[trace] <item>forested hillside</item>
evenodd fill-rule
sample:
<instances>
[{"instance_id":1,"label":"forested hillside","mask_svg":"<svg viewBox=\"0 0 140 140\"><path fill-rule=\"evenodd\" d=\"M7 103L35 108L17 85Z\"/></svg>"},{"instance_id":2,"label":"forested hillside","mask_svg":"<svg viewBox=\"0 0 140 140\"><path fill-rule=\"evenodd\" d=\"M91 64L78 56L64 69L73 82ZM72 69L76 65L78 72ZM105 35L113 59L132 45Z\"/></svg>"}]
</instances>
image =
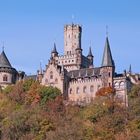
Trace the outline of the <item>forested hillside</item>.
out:
<instances>
[{"instance_id":1,"label":"forested hillside","mask_svg":"<svg viewBox=\"0 0 140 140\"><path fill-rule=\"evenodd\" d=\"M25 80L24 82L22 81L18 82L17 84L12 86L8 86L5 90L1 91L0 96L0 139L3 140L140 140L140 85L134 86L129 94L129 107L125 108L118 100L114 101L114 97L115 91L107 89L111 94L105 94L107 90L102 90L97 93L97 97L95 99L90 105L83 107L80 106L64 105L62 96L60 92L57 88L47 87L41 86L39 83L32 80Z\"/></svg>"}]
</instances>

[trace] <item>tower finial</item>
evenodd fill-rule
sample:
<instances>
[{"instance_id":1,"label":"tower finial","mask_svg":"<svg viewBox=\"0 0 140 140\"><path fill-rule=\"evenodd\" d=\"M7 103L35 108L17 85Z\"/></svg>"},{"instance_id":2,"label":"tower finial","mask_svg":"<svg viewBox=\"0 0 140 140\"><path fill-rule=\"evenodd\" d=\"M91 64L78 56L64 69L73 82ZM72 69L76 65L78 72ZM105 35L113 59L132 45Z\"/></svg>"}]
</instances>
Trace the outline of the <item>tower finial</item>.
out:
<instances>
[{"instance_id":1,"label":"tower finial","mask_svg":"<svg viewBox=\"0 0 140 140\"><path fill-rule=\"evenodd\" d=\"M90 44L89 51L89 52L87 56L90 57L90 56L93 57L92 50L91 51L91 46Z\"/></svg>"},{"instance_id":2,"label":"tower finial","mask_svg":"<svg viewBox=\"0 0 140 140\"><path fill-rule=\"evenodd\" d=\"M106 37L108 37L108 25L106 25Z\"/></svg>"},{"instance_id":3,"label":"tower finial","mask_svg":"<svg viewBox=\"0 0 140 140\"><path fill-rule=\"evenodd\" d=\"M130 75L132 72L132 68L130 63L129 70Z\"/></svg>"},{"instance_id":4,"label":"tower finial","mask_svg":"<svg viewBox=\"0 0 140 140\"><path fill-rule=\"evenodd\" d=\"M2 43L2 51L4 51L4 40Z\"/></svg>"},{"instance_id":5,"label":"tower finial","mask_svg":"<svg viewBox=\"0 0 140 140\"><path fill-rule=\"evenodd\" d=\"M41 64L42 61L40 59L40 74L44 73L42 71L42 62Z\"/></svg>"},{"instance_id":6,"label":"tower finial","mask_svg":"<svg viewBox=\"0 0 140 140\"><path fill-rule=\"evenodd\" d=\"M75 17L73 13L72 15L72 25L74 22Z\"/></svg>"},{"instance_id":7,"label":"tower finial","mask_svg":"<svg viewBox=\"0 0 140 140\"><path fill-rule=\"evenodd\" d=\"M92 46L91 39L90 41L90 48Z\"/></svg>"}]
</instances>

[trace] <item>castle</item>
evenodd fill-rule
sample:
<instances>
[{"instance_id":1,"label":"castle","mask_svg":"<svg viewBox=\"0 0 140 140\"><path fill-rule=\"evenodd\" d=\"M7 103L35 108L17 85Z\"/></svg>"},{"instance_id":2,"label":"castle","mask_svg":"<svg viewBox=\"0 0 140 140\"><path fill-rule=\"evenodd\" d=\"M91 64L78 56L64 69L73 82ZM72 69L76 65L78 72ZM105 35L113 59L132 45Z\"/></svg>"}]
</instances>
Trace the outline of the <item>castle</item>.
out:
<instances>
[{"instance_id":1,"label":"castle","mask_svg":"<svg viewBox=\"0 0 140 140\"><path fill-rule=\"evenodd\" d=\"M37 78L39 82L43 85L48 86L52 86L57 87L62 91L63 95L66 100L78 103L89 103L93 100L96 95L96 93L100 88L105 87L112 87L116 89L117 97L127 104L127 93L130 87L131 83L131 81L129 77L131 74L125 72L121 74L117 74L115 71L115 64L112 55L111 51L108 37L106 37L105 45L103 54L102 63L100 67L95 67L94 64L94 57L92 53L91 47L89 48L89 52L87 56L84 56L82 52L81 44L82 28L80 25L75 24L71 24L69 25L65 25L64 28L64 55L59 55L56 48L56 46L54 43L54 47L51 53L51 56L48 65L46 65L46 68L43 72L42 69L38 71ZM139 77L138 75L138 79L139 81Z\"/></svg>"},{"instance_id":2,"label":"castle","mask_svg":"<svg viewBox=\"0 0 140 140\"><path fill-rule=\"evenodd\" d=\"M2 88L10 84L14 84L18 80L25 78L33 78L39 81L43 85L56 87L60 89L65 99L72 102L79 103L90 103L95 97L98 90L103 87L112 87L116 89L116 96L122 100L123 102L127 104L127 93L132 83L137 84L140 80L140 75L132 74L131 71L122 73L123 74L117 74L115 71L115 64L112 55L111 51L108 37L106 37L104 50L103 54L102 63L100 67L94 67L94 57L92 53L91 47L89 48L89 52L87 56L83 55L81 44L82 28L80 25L74 24L65 25L64 30L64 55L59 55L56 48L56 43L54 45L48 65L46 65L46 69L44 70L41 69L37 71L37 75L33 76L24 76L24 72L17 72L15 68L12 67L9 61L6 56L4 50L0 56L0 84Z\"/></svg>"}]
</instances>

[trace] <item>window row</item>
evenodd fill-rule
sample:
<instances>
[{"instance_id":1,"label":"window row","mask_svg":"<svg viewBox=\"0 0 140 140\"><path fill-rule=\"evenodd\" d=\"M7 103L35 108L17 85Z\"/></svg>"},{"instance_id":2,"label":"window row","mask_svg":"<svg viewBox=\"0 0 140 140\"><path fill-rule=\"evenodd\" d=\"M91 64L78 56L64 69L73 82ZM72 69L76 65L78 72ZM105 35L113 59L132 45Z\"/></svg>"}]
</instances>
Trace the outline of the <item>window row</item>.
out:
<instances>
[{"instance_id":1,"label":"window row","mask_svg":"<svg viewBox=\"0 0 140 140\"><path fill-rule=\"evenodd\" d=\"M68 37L69 38L73 37L69 34ZM75 40L77 37L77 35L74 35Z\"/></svg>"},{"instance_id":2,"label":"window row","mask_svg":"<svg viewBox=\"0 0 140 140\"><path fill-rule=\"evenodd\" d=\"M76 88L76 93L79 94L80 92L84 93L88 93L88 87L86 86L85 85L82 89L79 87ZM94 91L94 86L92 84L89 88L90 93L93 93ZM69 93L72 94L73 92L72 88L71 87ZM97 87L99 90L100 86L100 85L98 85Z\"/></svg>"},{"instance_id":3,"label":"window row","mask_svg":"<svg viewBox=\"0 0 140 140\"><path fill-rule=\"evenodd\" d=\"M67 63L70 63L75 61L73 60L68 60L64 61L65 62L62 61L62 65L64 62ZM59 65L61 63L59 60Z\"/></svg>"},{"instance_id":4,"label":"window row","mask_svg":"<svg viewBox=\"0 0 140 140\"><path fill-rule=\"evenodd\" d=\"M115 82L114 84L115 88L124 88L125 86L124 82L122 81L120 82Z\"/></svg>"}]
</instances>

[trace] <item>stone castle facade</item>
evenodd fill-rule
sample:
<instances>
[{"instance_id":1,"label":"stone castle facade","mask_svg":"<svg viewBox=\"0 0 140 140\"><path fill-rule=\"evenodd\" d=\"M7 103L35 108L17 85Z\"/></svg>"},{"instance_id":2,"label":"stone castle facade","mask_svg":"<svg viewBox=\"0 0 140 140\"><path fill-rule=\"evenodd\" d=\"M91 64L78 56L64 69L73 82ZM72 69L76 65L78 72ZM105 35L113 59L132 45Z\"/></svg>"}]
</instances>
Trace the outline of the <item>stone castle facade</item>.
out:
<instances>
[{"instance_id":1,"label":"stone castle facade","mask_svg":"<svg viewBox=\"0 0 140 140\"><path fill-rule=\"evenodd\" d=\"M98 90L103 87L112 87L116 89L117 97L121 99L125 103L127 104L127 93L131 86L131 84L135 84L139 83L140 79L140 74L132 74L130 69L129 72L125 72L118 75L115 71L115 64L112 55L111 51L108 37L106 37L104 50L102 59L102 63L100 67L94 67L94 57L90 46L88 56L84 56L82 51L83 51L81 46L82 28L80 25L74 24L69 25L65 25L64 30L64 55L59 55L56 48L56 44L54 44L54 47L51 53L51 56L47 65L44 71L41 67L41 69L37 71L37 75L25 76L25 72L19 72L14 68L11 65L4 51L3 50L0 56L0 85L2 89L8 85L13 84L22 79L31 78L39 81L43 85L56 87L60 89L65 99L72 102L81 103L90 103L95 97Z\"/></svg>"},{"instance_id":2,"label":"stone castle facade","mask_svg":"<svg viewBox=\"0 0 140 140\"><path fill-rule=\"evenodd\" d=\"M42 71L42 69L38 71L37 78L40 82L42 85L49 86L53 86L59 88L63 94L65 99L69 100L70 101L80 103L82 102L89 103L93 100L96 95L96 93L100 88L105 87L112 87L116 89L117 94L118 98L122 98L123 102L127 103L127 93L129 89L131 83L125 71L123 74L117 74L115 71L115 64L112 55L111 51L108 37L106 37L105 45L103 54L102 63L100 67L95 67L94 64L94 57L92 53L91 47L89 48L89 52L87 56L84 56L82 50L81 44L82 28L80 25L70 24L72 25L66 25L64 28L64 55L59 55L58 51L57 53L56 45L54 43L54 47L51 53L51 56L48 65L46 65L46 69Z\"/></svg>"}]
</instances>

